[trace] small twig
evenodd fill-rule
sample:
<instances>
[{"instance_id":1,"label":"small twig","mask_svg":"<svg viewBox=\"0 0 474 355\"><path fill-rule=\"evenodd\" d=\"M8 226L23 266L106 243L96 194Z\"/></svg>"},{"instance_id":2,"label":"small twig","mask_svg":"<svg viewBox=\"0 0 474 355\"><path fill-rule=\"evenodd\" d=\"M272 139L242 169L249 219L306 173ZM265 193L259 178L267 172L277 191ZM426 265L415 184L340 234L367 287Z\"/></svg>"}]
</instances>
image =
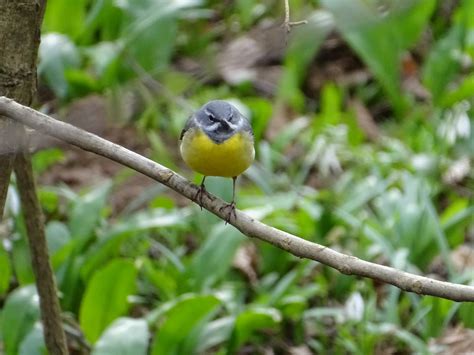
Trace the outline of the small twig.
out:
<instances>
[{"instance_id":1,"label":"small twig","mask_svg":"<svg viewBox=\"0 0 474 355\"><path fill-rule=\"evenodd\" d=\"M470 286L441 281L413 274L390 267L362 260L353 256L346 255L324 246L307 240L269 226L236 209L235 217L230 219L229 223L233 225L245 235L263 240L291 253L296 256L317 261L336 269L344 274L361 276L391 284L403 290L424 295L430 295L457 301L469 301L474 302L474 287ZM203 207L225 221L228 217L223 208L228 205L222 200L210 194L204 194L201 201L197 201L197 192L199 187L167 168L147 158L116 144L66 123L54 119L42 113L4 97L0 97L0 114L9 117L30 127L88 151L101 155L144 174L165 185L189 199L197 203L201 202Z\"/></svg>"},{"instance_id":2,"label":"small twig","mask_svg":"<svg viewBox=\"0 0 474 355\"><path fill-rule=\"evenodd\" d=\"M290 20L290 13L289 0L284 0L285 8L285 17L283 25L288 33L291 31L291 27L300 25L305 24L309 23L308 22L307 20L296 21L292 22Z\"/></svg>"}]
</instances>

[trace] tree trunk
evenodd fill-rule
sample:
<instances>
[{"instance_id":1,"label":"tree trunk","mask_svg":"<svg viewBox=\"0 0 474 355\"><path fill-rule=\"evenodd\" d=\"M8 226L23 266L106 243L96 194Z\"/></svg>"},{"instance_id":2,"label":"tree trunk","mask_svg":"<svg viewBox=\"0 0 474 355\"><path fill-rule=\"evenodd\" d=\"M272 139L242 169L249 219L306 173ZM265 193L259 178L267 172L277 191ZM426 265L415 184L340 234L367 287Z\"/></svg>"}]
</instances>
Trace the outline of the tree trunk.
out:
<instances>
[{"instance_id":1,"label":"tree trunk","mask_svg":"<svg viewBox=\"0 0 474 355\"><path fill-rule=\"evenodd\" d=\"M36 67L37 53L40 37L40 28L45 6L45 0L36 1L32 0L26 1L0 0L0 95L10 97L23 104L30 105L36 85ZM4 205L15 152L18 146L18 127L13 121L0 117L0 219L3 215Z\"/></svg>"},{"instance_id":2,"label":"tree trunk","mask_svg":"<svg viewBox=\"0 0 474 355\"><path fill-rule=\"evenodd\" d=\"M31 255L38 293L40 297L40 305L46 346L50 354L55 355L68 354L66 341L62 325L54 275L49 261L41 208L37 197L30 156L28 150L24 128L8 119L0 117L0 218L3 214L6 193L12 168L14 166L17 178L19 192L25 217ZM11 98L26 105L31 104L36 88L36 68L37 54L40 41L40 30L47 0L0 0L0 94Z\"/></svg>"}]
</instances>

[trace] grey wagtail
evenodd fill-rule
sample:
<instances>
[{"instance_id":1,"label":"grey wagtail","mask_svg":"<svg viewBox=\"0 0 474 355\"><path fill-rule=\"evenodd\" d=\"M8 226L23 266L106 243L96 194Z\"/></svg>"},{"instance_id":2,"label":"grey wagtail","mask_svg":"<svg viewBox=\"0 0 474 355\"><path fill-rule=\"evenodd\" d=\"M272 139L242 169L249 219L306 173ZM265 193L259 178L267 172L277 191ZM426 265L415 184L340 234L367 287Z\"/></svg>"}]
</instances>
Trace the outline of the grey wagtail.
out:
<instances>
[{"instance_id":1,"label":"grey wagtail","mask_svg":"<svg viewBox=\"0 0 474 355\"><path fill-rule=\"evenodd\" d=\"M225 101L213 100L203 106L188 119L180 137L181 142L180 151L183 159L190 168L204 176L196 196L202 210L202 196L205 191L205 180L207 176L215 176L233 178L233 191L231 203L225 207L230 209L226 222L229 222L231 215L235 215L235 190L237 177L245 171L252 163L255 155L253 131L249 122L234 106Z\"/></svg>"}]
</instances>

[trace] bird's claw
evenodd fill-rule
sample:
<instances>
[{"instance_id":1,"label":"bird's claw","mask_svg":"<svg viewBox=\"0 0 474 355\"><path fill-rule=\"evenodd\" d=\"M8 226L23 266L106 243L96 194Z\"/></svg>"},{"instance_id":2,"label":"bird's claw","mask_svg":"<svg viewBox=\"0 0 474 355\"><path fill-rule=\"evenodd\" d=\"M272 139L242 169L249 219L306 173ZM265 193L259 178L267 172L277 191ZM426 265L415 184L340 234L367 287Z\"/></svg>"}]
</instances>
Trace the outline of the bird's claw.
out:
<instances>
[{"instance_id":1,"label":"bird's claw","mask_svg":"<svg viewBox=\"0 0 474 355\"><path fill-rule=\"evenodd\" d=\"M202 183L201 185L199 185L198 189L195 195L195 200L199 205L202 212L203 206L202 207L203 202L203 194L207 192L205 187Z\"/></svg>"},{"instance_id":2,"label":"bird's claw","mask_svg":"<svg viewBox=\"0 0 474 355\"><path fill-rule=\"evenodd\" d=\"M236 217L236 206L235 201L232 201L232 202L226 205L221 207L220 210L222 212L226 211L224 210L229 210L228 214L225 220L225 224L229 223L232 216L233 217L235 221Z\"/></svg>"}]
</instances>

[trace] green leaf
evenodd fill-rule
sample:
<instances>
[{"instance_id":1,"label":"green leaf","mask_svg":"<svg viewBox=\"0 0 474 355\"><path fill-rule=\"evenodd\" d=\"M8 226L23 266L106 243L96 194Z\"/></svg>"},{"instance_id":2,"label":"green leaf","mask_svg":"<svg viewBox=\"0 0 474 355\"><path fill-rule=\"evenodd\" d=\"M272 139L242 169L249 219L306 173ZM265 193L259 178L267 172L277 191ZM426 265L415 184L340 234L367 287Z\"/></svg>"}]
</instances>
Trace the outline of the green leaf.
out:
<instances>
[{"instance_id":1,"label":"green leaf","mask_svg":"<svg viewBox=\"0 0 474 355\"><path fill-rule=\"evenodd\" d=\"M323 0L322 3L324 7L331 11L336 20L336 25L345 39L368 66L386 91L392 102L396 106L400 106L400 79L399 75L400 67L400 50L399 45L394 37L393 30L389 24L378 15L375 8L360 0L349 1L341 0Z\"/></svg>"},{"instance_id":2,"label":"green leaf","mask_svg":"<svg viewBox=\"0 0 474 355\"><path fill-rule=\"evenodd\" d=\"M65 224L58 221L51 221L46 225L45 232L47 240L50 255L56 254L56 252L64 247L70 242L71 238L69 230Z\"/></svg>"},{"instance_id":3,"label":"green leaf","mask_svg":"<svg viewBox=\"0 0 474 355\"><path fill-rule=\"evenodd\" d=\"M404 110L406 103L401 91L400 80L400 61L403 52L416 41L434 9L435 1L431 0L419 0L401 4L393 3L392 8L388 9L386 16L382 16L378 11L375 5L361 0L348 1L344 0L322 0L323 6L332 12L336 20L335 22L342 35L371 70L388 95L395 109L400 113Z\"/></svg>"},{"instance_id":4,"label":"green leaf","mask_svg":"<svg viewBox=\"0 0 474 355\"><path fill-rule=\"evenodd\" d=\"M34 276L31 264L31 260L29 248L27 239L26 235L22 235L13 240L12 259L13 266L16 277L20 284L23 285L34 283ZM19 220L23 218L21 217Z\"/></svg>"},{"instance_id":5,"label":"green leaf","mask_svg":"<svg viewBox=\"0 0 474 355\"><path fill-rule=\"evenodd\" d=\"M444 95L447 87L454 78L458 72L460 67L459 60L455 57L454 53L462 47L463 29L458 25L454 25L434 46L431 50L424 64L422 75L423 83L430 91L433 97L434 104L441 104L444 99Z\"/></svg>"},{"instance_id":6,"label":"green leaf","mask_svg":"<svg viewBox=\"0 0 474 355\"><path fill-rule=\"evenodd\" d=\"M231 266L233 258L237 250L245 238L238 230L229 228L223 224L217 224L210 232L210 234L201 248L194 254L193 259L189 267L188 271L195 285L197 285L201 288L212 285L217 280L225 275Z\"/></svg>"},{"instance_id":7,"label":"green leaf","mask_svg":"<svg viewBox=\"0 0 474 355\"><path fill-rule=\"evenodd\" d=\"M198 354L206 354L211 353L211 349L228 340L234 326L235 318L230 316L214 320L208 323L203 330L198 348L196 349Z\"/></svg>"},{"instance_id":8,"label":"green leaf","mask_svg":"<svg viewBox=\"0 0 474 355\"><path fill-rule=\"evenodd\" d=\"M84 23L86 10L89 3L87 0L66 1L62 0L48 0L47 9L44 20L44 26L47 31L52 32L57 32L69 35L72 37L76 37L84 28Z\"/></svg>"},{"instance_id":9,"label":"green leaf","mask_svg":"<svg viewBox=\"0 0 474 355\"><path fill-rule=\"evenodd\" d=\"M37 322L32 329L24 339L21 344L19 351L19 355L42 355L47 354L47 352L44 340L42 323Z\"/></svg>"},{"instance_id":10,"label":"green leaf","mask_svg":"<svg viewBox=\"0 0 474 355\"><path fill-rule=\"evenodd\" d=\"M416 43L436 7L436 0L415 0L410 2L395 1L391 1L391 7L387 20L391 27L396 37L398 44L401 49L408 49Z\"/></svg>"},{"instance_id":11,"label":"green leaf","mask_svg":"<svg viewBox=\"0 0 474 355\"><path fill-rule=\"evenodd\" d=\"M456 88L451 90L444 95L441 100L440 104L444 107L450 107L463 100L468 100L474 97L474 74L465 76Z\"/></svg>"},{"instance_id":12,"label":"green leaf","mask_svg":"<svg viewBox=\"0 0 474 355\"><path fill-rule=\"evenodd\" d=\"M277 309L273 308L256 307L248 309L239 314L236 319L230 347L231 353L247 342L249 342L258 330L272 329L276 328L281 322L281 314Z\"/></svg>"},{"instance_id":13,"label":"green leaf","mask_svg":"<svg viewBox=\"0 0 474 355\"><path fill-rule=\"evenodd\" d=\"M92 343L96 341L104 330L114 319L125 314L130 306L126 298L135 292L136 288L136 279L137 271L132 261L126 260L118 259L112 261L93 275L87 286L84 297L81 304L79 318L80 324L86 338Z\"/></svg>"},{"instance_id":14,"label":"green leaf","mask_svg":"<svg viewBox=\"0 0 474 355\"><path fill-rule=\"evenodd\" d=\"M465 327L469 328L474 329L474 303L469 303L465 302L467 303L462 303L459 308L459 316L461 319Z\"/></svg>"},{"instance_id":15,"label":"green leaf","mask_svg":"<svg viewBox=\"0 0 474 355\"><path fill-rule=\"evenodd\" d=\"M251 110L252 114L251 118L251 122L254 133L255 140L258 142L263 136L266 130L267 125L270 120L273 116L272 114L273 110L273 105L269 100L261 98L254 97L252 98L248 98L244 100L245 105Z\"/></svg>"},{"instance_id":16,"label":"green leaf","mask_svg":"<svg viewBox=\"0 0 474 355\"><path fill-rule=\"evenodd\" d=\"M191 334L199 331L200 326L204 329L203 322L216 310L220 303L216 297L211 296L192 295L183 299L174 305L165 315L165 319L162 324L158 329L152 347L151 355L174 355L181 354L180 349L184 346L186 341L190 341Z\"/></svg>"},{"instance_id":17,"label":"green leaf","mask_svg":"<svg viewBox=\"0 0 474 355\"><path fill-rule=\"evenodd\" d=\"M160 228L174 226L178 226L185 222L186 213L180 210L174 210L170 211L162 209L155 209L147 211L139 212L115 224L113 228L105 234L101 236L100 240L91 247L86 256L86 259L82 268L81 274L84 279L88 279L93 271L109 259L117 256L120 248L123 243L139 233L156 228Z\"/></svg>"},{"instance_id":18,"label":"green leaf","mask_svg":"<svg viewBox=\"0 0 474 355\"><path fill-rule=\"evenodd\" d=\"M55 33L51 33L43 36L41 42L39 50L39 60L38 71L40 75L44 77L47 83L53 90L58 97L65 98L68 94L68 83L65 76L66 69L77 68L80 63L80 57L79 52L74 43L66 36Z\"/></svg>"},{"instance_id":19,"label":"green leaf","mask_svg":"<svg viewBox=\"0 0 474 355\"><path fill-rule=\"evenodd\" d=\"M105 183L95 188L86 194L73 200L72 209L69 222L69 229L73 238L87 239L95 227L100 218L102 209L103 209L106 203L106 199L111 187L111 183Z\"/></svg>"},{"instance_id":20,"label":"green leaf","mask_svg":"<svg viewBox=\"0 0 474 355\"><path fill-rule=\"evenodd\" d=\"M101 337L97 342L92 352L92 355L115 355L119 354L124 355L147 355L148 342L149 334L147 322L143 319L123 318L119 318L110 325L105 331Z\"/></svg>"},{"instance_id":21,"label":"green leaf","mask_svg":"<svg viewBox=\"0 0 474 355\"><path fill-rule=\"evenodd\" d=\"M423 335L425 338L438 337L443 331L449 322L450 318L448 316L451 312L451 307L458 307L454 302L449 300L436 297L429 296L425 296L421 301L420 307L428 306L430 308L430 312L428 312L424 318Z\"/></svg>"},{"instance_id":22,"label":"green leaf","mask_svg":"<svg viewBox=\"0 0 474 355\"><path fill-rule=\"evenodd\" d=\"M36 291L36 289L32 284L15 290L10 294L5 303L2 315L1 329L0 332L3 336L4 350L6 355L17 355L21 343L25 337L31 330L33 326L40 316L39 301Z\"/></svg>"},{"instance_id":23,"label":"green leaf","mask_svg":"<svg viewBox=\"0 0 474 355\"><path fill-rule=\"evenodd\" d=\"M160 299L167 300L173 299L176 295L177 285L177 280L170 273L160 269L158 266L155 266L153 261L148 258L142 258L141 261L143 263L142 267L142 271L145 277L151 285L152 285L158 290Z\"/></svg>"},{"instance_id":24,"label":"green leaf","mask_svg":"<svg viewBox=\"0 0 474 355\"><path fill-rule=\"evenodd\" d=\"M49 149L46 149L35 152L32 158L33 169L35 173L39 175L46 171L50 167L56 163L64 161L64 153L61 149L57 148L53 148Z\"/></svg>"},{"instance_id":25,"label":"green leaf","mask_svg":"<svg viewBox=\"0 0 474 355\"><path fill-rule=\"evenodd\" d=\"M12 269L9 256L2 243L0 243L0 297L2 297L8 289L9 288L10 280L12 276Z\"/></svg>"},{"instance_id":26,"label":"green leaf","mask_svg":"<svg viewBox=\"0 0 474 355\"><path fill-rule=\"evenodd\" d=\"M156 0L151 3L148 1L141 1L133 4L129 3L126 13L130 15L129 22L130 24L124 32L124 39L128 51L139 64L143 68L148 71L162 70L165 69L171 58L175 46L178 27L178 18L182 10L199 4L201 2L196 0L177 2L170 2L166 0ZM150 43L155 43L157 39L157 33L159 36L159 45L150 46Z\"/></svg>"}]
</instances>

